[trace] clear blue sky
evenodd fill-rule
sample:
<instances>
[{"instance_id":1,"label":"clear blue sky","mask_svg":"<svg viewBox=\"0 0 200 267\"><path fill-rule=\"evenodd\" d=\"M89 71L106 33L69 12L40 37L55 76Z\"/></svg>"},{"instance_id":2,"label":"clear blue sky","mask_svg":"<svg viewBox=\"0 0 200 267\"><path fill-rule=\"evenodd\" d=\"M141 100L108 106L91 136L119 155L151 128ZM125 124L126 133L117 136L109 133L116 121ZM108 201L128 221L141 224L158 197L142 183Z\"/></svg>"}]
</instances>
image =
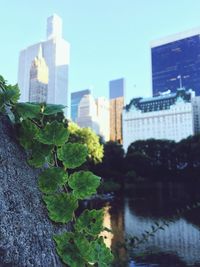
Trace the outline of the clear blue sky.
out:
<instances>
[{"instance_id":1,"label":"clear blue sky","mask_svg":"<svg viewBox=\"0 0 200 267\"><path fill-rule=\"evenodd\" d=\"M93 94L96 96L108 96L108 84L109 80L122 77L126 79L127 100L136 96L147 96L151 95L150 61L150 41L168 35L200 26L200 0L91 0L0 0L0 74L4 76L10 83L17 83L18 59L19 51L28 46L46 38L46 18L56 12L63 19L64 37L71 45L71 58L69 78L69 84L70 92L88 88L89 86L93 86Z\"/></svg>"}]
</instances>

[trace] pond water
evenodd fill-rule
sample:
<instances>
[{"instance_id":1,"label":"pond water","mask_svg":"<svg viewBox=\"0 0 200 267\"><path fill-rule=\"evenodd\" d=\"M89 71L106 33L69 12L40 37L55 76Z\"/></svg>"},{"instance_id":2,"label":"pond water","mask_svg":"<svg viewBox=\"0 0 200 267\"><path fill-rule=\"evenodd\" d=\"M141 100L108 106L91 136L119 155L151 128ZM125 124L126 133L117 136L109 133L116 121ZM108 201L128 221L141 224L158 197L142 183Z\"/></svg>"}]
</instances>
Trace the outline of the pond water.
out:
<instances>
[{"instance_id":1,"label":"pond water","mask_svg":"<svg viewBox=\"0 0 200 267\"><path fill-rule=\"evenodd\" d=\"M184 183L186 184L168 183L163 184L157 183L158 184L132 185L128 186L124 193L110 201L100 203L96 200L92 205L96 207L104 206L105 210L105 226L112 229L113 233L102 233L107 237L105 241L112 249L116 254L116 261L113 266L148 267L183 267L187 266L200 267L200 209L199 207L186 210L187 205L191 206L200 200L200 184ZM124 243L127 236L136 236L142 241L142 234L146 231L151 231L156 222L162 225L163 221L170 224L164 227L164 230L157 230L154 235L150 237L144 242L135 246L130 245L128 251L119 246L119 242ZM180 216L177 216L177 209L185 208L185 210ZM173 222L169 221L173 218Z\"/></svg>"}]
</instances>

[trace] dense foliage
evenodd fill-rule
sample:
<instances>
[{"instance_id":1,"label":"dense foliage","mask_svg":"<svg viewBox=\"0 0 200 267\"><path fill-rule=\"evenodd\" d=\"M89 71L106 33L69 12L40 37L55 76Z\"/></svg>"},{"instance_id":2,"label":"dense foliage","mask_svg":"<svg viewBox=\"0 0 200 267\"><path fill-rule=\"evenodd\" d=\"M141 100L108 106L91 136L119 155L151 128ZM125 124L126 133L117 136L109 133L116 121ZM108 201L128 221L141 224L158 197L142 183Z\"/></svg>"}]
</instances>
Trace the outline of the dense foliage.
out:
<instances>
[{"instance_id":1,"label":"dense foliage","mask_svg":"<svg viewBox=\"0 0 200 267\"><path fill-rule=\"evenodd\" d=\"M92 129L88 128L81 128L76 124L72 122L69 122L68 129L70 136L69 138L70 142L76 142L82 144L86 144L88 149L88 161L92 163L96 164L101 162L103 157L103 145L100 144L99 139L99 138Z\"/></svg>"},{"instance_id":2,"label":"dense foliage","mask_svg":"<svg viewBox=\"0 0 200 267\"><path fill-rule=\"evenodd\" d=\"M104 146L104 157L102 162L96 166L93 167L94 171L100 175L108 181L113 180L118 183L122 183L126 181L132 182L139 181L145 181L148 179L158 180L162 181L171 177L178 179L187 179L192 176L194 179L198 178L198 174L200 169L200 135L194 135L182 140L177 143L171 140L160 140L152 139L136 141L129 145L127 152L124 153L122 146L115 142L107 142Z\"/></svg>"},{"instance_id":3,"label":"dense foliage","mask_svg":"<svg viewBox=\"0 0 200 267\"><path fill-rule=\"evenodd\" d=\"M149 176L159 177L163 176L163 173L168 174L179 175L183 174L194 173L198 171L200 167L200 135L194 135L196 136L191 136L176 143L176 142L168 140L158 140L152 139L141 141L137 141L132 143L129 147L124 160L125 171L128 172L134 170L138 175L142 176L151 177Z\"/></svg>"},{"instance_id":4,"label":"dense foliage","mask_svg":"<svg viewBox=\"0 0 200 267\"><path fill-rule=\"evenodd\" d=\"M31 166L38 168L44 168L39 177L39 187L43 194L43 199L48 210L49 216L53 222L63 224L71 222L72 227L71 232L65 232L58 235L54 236L58 253L64 263L72 267L81 267L93 265L103 267L109 266L112 260L112 256L111 252L105 245L100 233L104 230L103 225L103 210L85 210L78 216L76 212L80 201L95 194L97 189L100 184L100 178L89 171L80 170L81 165L85 162L88 156L88 148L83 139L79 142L74 142L67 125L67 123L62 113L63 105L54 105L27 103L17 103L19 96L19 91L17 86L13 86L7 85L4 79L0 76L0 111L7 114L17 126L19 135L19 143L28 151L29 159L28 161ZM100 155L92 155L100 160Z\"/></svg>"}]
</instances>

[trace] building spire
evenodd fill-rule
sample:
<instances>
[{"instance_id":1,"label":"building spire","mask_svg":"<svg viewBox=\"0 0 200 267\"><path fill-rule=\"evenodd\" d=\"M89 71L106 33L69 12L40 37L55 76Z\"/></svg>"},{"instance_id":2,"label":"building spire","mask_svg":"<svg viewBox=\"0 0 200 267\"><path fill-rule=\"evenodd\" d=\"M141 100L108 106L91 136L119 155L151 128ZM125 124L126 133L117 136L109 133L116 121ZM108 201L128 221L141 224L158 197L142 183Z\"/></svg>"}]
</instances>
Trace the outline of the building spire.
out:
<instances>
[{"instance_id":1,"label":"building spire","mask_svg":"<svg viewBox=\"0 0 200 267\"><path fill-rule=\"evenodd\" d=\"M51 15L53 16L48 17L47 22L47 39L57 38L61 38L62 36L62 19L56 14Z\"/></svg>"},{"instance_id":2,"label":"building spire","mask_svg":"<svg viewBox=\"0 0 200 267\"><path fill-rule=\"evenodd\" d=\"M43 58L42 47L40 43L38 50L38 55L36 56L40 59Z\"/></svg>"}]
</instances>

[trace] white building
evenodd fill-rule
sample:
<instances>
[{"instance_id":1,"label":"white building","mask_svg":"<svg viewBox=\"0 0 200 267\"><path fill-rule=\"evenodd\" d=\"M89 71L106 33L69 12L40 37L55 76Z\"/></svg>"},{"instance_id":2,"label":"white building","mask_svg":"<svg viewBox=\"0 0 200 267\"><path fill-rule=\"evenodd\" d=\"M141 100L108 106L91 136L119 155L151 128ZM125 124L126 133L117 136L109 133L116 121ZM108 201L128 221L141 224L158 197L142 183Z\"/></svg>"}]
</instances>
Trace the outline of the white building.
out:
<instances>
[{"instance_id":1,"label":"white building","mask_svg":"<svg viewBox=\"0 0 200 267\"><path fill-rule=\"evenodd\" d=\"M110 111L109 100L104 97L100 97L95 100L91 93L88 94L84 95L83 95L78 105L78 114L76 122L81 127L88 127L94 130L96 134L101 136L102 137L104 141L108 141L110 137L110 115L109 117Z\"/></svg>"},{"instance_id":2,"label":"white building","mask_svg":"<svg viewBox=\"0 0 200 267\"><path fill-rule=\"evenodd\" d=\"M49 77L48 84L47 103L58 104L62 104L67 106L68 102L68 74L69 58L70 46L68 42L63 39L62 34L62 21L60 17L55 14L47 19L47 40L38 43L28 47L20 52L19 60L18 75L18 83L20 90L21 95L20 100L21 102L25 102L29 101L30 68L33 61L41 47L43 56L48 67ZM65 115L67 115L67 111L65 109Z\"/></svg>"},{"instance_id":3,"label":"white building","mask_svg":"<svg viewBox=\"0 0 200 267\"><path fill-rule=\"evenodd\" d=\"M99 127L97 115L97 108L95 100L91 94L88 94L83 96L78 106L78 112L77 123L80 127L84 127L84 128L88 127L95 131L97 135L98 133L99 135Z\"/></svg>"},{"instance_id":4,"label":"white building","mask_svg":"<svg viewBox=\"0 0 200 267\"><path fill-rule=\"evenodd\" d=\"M110 105L109 100L104 97L100 97L96 99L97 110L97 114L99 127L99 135L101 135L103 137L104 141L109 141L110 139Z\"/></svg>"},{"instance_id":5,"label":"white building","mask_svg":"<svg viewBox=\"0 0 200 267\"><path fill-rule=\"evenodd\" d=\"M124 149L127 150L128 146L133 142L139 140L145 140L150 138L159 139L166 139L178 141L189 136L195 134L194 116L196 113L193 108L192 100L194 96L194 92L192 90L186 91L182 88L178 89L176 93L163 94L157 97L145 98L138 98L132 99L130 103L125 108L123 112L123 141Z\"/></svg>"}]
</instances>

